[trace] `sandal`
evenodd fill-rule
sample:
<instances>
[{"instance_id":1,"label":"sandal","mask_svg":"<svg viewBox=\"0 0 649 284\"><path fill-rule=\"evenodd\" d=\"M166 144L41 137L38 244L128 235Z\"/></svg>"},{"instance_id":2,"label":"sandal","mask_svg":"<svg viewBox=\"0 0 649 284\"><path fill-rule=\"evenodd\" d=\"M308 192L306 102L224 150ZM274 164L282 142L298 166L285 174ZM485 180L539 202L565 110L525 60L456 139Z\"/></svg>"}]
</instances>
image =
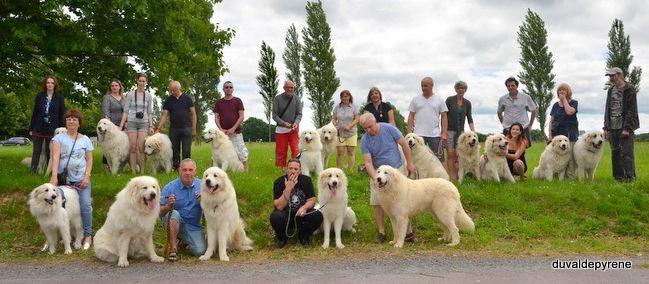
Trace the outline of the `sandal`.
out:
<instances>
[{"instance_id":1,"label":"sandal","mask_svg":"<svg viewBox=\"0 0 649 284\"><path fill-rule=\"evenodd\" d=\"M379 233L377 237L379 243L385 243L387 241L387 237L386 234L383 234Z\"/></svg>"},{"instance_id":2,"label":"sandal","mask_svg":"<svg viewBox=\"0 0 649 284\"><path fill-rule=\"evenodd\" d=\"M167 259L171 262L176 262L178 260L176 251L171 251L168 256Z\"/></svg>"},{"instance_id":3,"label":"sandal","mask_svg":"<svg viewBox=\"0 0 649 284\"><path fill-rule=\"evenodd\" d=\"M414 232L411 232L406 235L404 240L408 242L412 242L413 243L417 241L416 236Z\"/></svg>"}]
</instances>

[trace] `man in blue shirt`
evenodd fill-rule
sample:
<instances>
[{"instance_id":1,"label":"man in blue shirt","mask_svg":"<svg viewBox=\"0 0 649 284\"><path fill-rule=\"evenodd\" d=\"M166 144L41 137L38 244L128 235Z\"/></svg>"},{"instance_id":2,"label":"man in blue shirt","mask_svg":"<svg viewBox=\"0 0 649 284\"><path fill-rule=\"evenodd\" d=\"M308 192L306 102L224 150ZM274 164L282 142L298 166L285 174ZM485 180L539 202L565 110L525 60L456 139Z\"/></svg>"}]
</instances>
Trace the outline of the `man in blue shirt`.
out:
<instances>
[{"instance_id":1,"label":"man in blue shirt","mask_svg":"<svg viewBox=\"0 0 649 284\"><path fill-rule=\"evenodd\" d=\"M181 161L179 167L180 177L171 181L163 188L162 193L160 214L163 225L166 229L167 219L170 218L169 223L170 252L168 258L171 261L177 261L177 239L184 241L189 247L191 254L195 256L199 256L203 255L206 249L206 242L202 226L200 222L202 211L200 204L200 188L201 180L196 177L196 162L189 158Z\"/></svg>"}]
</instances>

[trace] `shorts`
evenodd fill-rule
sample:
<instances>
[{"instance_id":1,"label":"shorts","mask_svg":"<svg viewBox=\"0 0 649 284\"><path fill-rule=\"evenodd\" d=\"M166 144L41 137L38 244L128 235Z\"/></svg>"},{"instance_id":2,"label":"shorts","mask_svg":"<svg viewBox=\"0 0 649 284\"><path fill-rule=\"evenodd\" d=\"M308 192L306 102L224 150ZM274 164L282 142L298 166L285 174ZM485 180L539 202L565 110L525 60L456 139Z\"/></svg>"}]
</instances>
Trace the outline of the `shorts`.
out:
<instances>
[{"instance_id":1,"label":"shorts","mask_svg":"<svg viewBox=\"0 0 649 284\"><path fill-rule=\"evenodd\" d=\"M195 256L200 256L204 254L206 250L207 246L205 236L202 230L198 231L191 231L187 229L182 218L177 210L173 210L171 214L171 219L178 221L179 225L178 239L182 240L188 244L190 249L191 254ZM162 223L163 228L166 229L166 223L168 214L166 214L161 217Z\"/></svg>"},{"instance_id":2,"label":"shorts","mask_svg":"<svg viewBox=\"0 0 649 284\"><path fill-rule=\"evenodd\" d=\"M459 136L464 132L462 131L457 131L451 130L449 131L448 132L448 137L446 143L446 148L449 149L453 149L457 147L458 140Z\"/></svg>"},{"instance_id":3,"label":"shorts","mask_svg":"<svg viewBox=\"0 0 649 284\"><path fill-rule=\"evenodd\" d=\"M144 120L140 121L131 121L129 120L127 124L127 128L126 132L147 132L149 129L148 125L148 121Z\"/></svg>"},{"instance_id":4,"label":"shorts","mask_svg":"<svg viewBox=\"0 0 649 284\"><path fill-rule=\"evenodd\" d=\"M425 143L433 153L441 162L445 162L444 156L443 145L440 145L441 141L441 137L429 137L421 136L424 140Z\"/></svg>"},{"instance_id":5,"label":"shorts","mask_svg":"<svg viewBox=\"0 0 649 284\"><path fill-rule=\"evenodd\" d=\"M337 139L337 143L336 146L339 147L343 146L352 147L356 147L357 145L357 134L352 135L354 136L346 137L340 137L340 135Z\"/></svg>"},{"instance_id":6,"label":"shorts","mask_svg":"<svg viewBox=\"0 0 649 284\"><path fill-rule=\"evenodd\" d=\"M241 162L247 162L249 153L248 150L245 145L242 133L237 133L233 135L228 136L231 142L232 142L235 147L238 157Z\"/></svg>"}]
</instances>

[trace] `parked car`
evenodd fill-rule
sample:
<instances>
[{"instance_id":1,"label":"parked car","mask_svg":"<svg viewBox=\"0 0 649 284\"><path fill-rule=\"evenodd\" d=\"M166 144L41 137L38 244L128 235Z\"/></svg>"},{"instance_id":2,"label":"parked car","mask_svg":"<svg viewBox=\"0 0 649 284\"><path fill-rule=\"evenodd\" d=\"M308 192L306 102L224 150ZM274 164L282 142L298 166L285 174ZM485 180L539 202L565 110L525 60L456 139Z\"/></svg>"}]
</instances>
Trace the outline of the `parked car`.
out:
<instances>
[{"instance_id":1,"label":"parked car","mask_svg":"<svg viewBox=\"0 0 649 284\"><path fill-rule=\"evenodd\" d=\"M24 137L12 137L6 140L0 141L0 146L27 146L31 145L31 141L28 138Z\"/></svg>"}]
</instances>

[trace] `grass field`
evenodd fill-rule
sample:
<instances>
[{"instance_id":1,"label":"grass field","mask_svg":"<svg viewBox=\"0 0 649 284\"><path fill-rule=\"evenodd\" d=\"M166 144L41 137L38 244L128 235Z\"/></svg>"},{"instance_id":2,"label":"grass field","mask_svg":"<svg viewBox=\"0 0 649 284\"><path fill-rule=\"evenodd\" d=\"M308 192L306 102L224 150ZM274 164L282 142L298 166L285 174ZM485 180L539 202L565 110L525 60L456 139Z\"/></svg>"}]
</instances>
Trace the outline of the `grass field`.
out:
<instances>
[{"instance_id":1,"label":"grass field","mask_svg":"<svg viewBox=\"0 0 649 284\"><path fill-rule=\"evenodd\" d=\"M272 182L282 173L274 164L274 143L249 143L250 157L250 172L230 175L236 189L241 214L247 224L246 232L255 242L255 251L247 253L233 252L229 258L234 262L254 262L288 258L306 259L347 257L360 254L368 255L425 254L517 256L524 255L546 256L586 254L593 255L645 255L649 250L649 174L649 143L636 143L637 182L625 184L615 183L611 177L610 150L606 148L594 182L558 181L549 182L530 179L516 184L485 183L469 179L459 187L464 207L476 224L476 232L472 234L461 234L461 244L455 247L447 247L436 239L442 235L441 227L429 216L420 216L415 219L415 228L419 240L416 244L407 243L401 251L389 245L376 243L376 229L369 204L368 177L361 173L349 173L349 200L358 217L357 233L343 233L343 242L347 247L340 251L334 247L327 250L321 249L322 235L314 236L312 248L305 249L291 241L283 251L275 249L268 217L272 209ZM37 250L45 239L36 221L30 214L26 201L31 189L49 180L45 177L30 175L27 167L20 164L21 159L31 154L31 147L0 147L0 215L3 228L0 232L0 263L23 262L96 261L91 251L76 251L69 257L58 254L54 257ZM128 173L115 176L105 175L101 165L101 147L95 151L92 181L94 232L101 227L115 195L132 176ZM198 161L200 175L210 164L210 147L206 144L193 146L193 157ZM528 176L536 165L544 145L537 143L527 151L529 169ZM159 225L154 236L158 252L162 254L165 238L162 229ZM156 176L162 186L178 175L171 173ZM185 252L181 252L182 262L192 263L199 261ZM335 160L331 158L329 166L335 166ZM362 160L357 153L357 163Z\"/></svg>"}]
</instances>

